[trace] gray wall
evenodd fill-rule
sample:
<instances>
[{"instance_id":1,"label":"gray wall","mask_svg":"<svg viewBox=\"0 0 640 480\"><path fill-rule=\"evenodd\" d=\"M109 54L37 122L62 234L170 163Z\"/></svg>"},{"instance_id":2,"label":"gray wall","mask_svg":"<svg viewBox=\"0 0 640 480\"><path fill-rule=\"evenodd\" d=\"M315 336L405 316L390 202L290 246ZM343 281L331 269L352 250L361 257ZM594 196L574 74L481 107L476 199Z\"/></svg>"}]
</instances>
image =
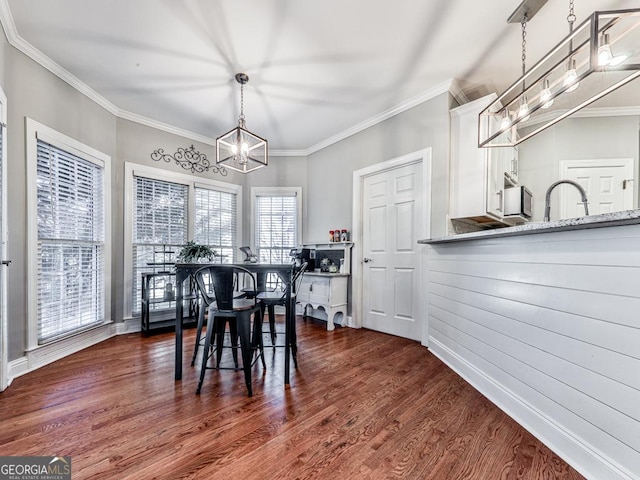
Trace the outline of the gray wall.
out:
<instances>
[{"instance_id":1,"label":"gray wall","mask_svg":"<svg viewBox=\"0 0 640 480\"><path fill-rule=\"evenodd\" d=\"M559 179L559 165L561 160L575 160L621 158L633 158L638 166L640 143L640 116L619 116L615 117L569 118L564 120L519 145L519 183L528 187L534 193L534 213L532 221L542 221L544 212L545 193L550 184ZM558 218L558 205L552 204L551 218ZM636 170L635 179L639 178Z\"/></svg>"},{"instance_id":2,"label":"gray wall","mask_svg":"<svg viewBox=\"0 0 640 480\"><path fill-rule=\"evenodd\" d=\"M5 84L5 74L6 70L5 66L7 53L10 47L2 29L0 28L2 32L0 35L0 81L2 81L3 89Z\"/></svg>"},{"instance_id":3,"label":"gray wall","mask_svg":"<svg viewBox=\"0 0 640 480\"><path fill-rule=\"evenodd\" d=\"M10 360L22 357L26 344L26 292L28 284L36 279L27 278L26 226L26 170L25 147L25 117L29 117L114 157L116 153L116 118L76 90L12 47L6 47L2 61L4 73L2 86L7 96L8 123L7 134L7 181L8 233L9 237L7 256L13 261L9 270L7 315L9 341L8 356ZM115 181L116 168L113 172Z\"/></svg>"},{"instance_id":4,"label":"gray wall","mask_svg":"<svg viewBox=\"0 0 640 480\"><path fill-rule=\"evenodd\" d=\"M191 140L123 119L117 119L117 152L119 177L123 175L125 162L150 166L178 173L192 173L173 162L155 161L151 159L150 154L161 147L168 154L173 154L179 148L187 148L192 145L200 152L206 155L211 164L215 163L215 148L211 145ZM303 210L305 206L304 197L307 185L306 157L269 157L269 166L246 175L228 169L227 177L210 172L193 173L193 175L243 186L243 203L248 213L251 187L274 186L303 186ZM244 215L242 227L243 237L240 243L250 245L250 216ZM118 203L113 205L117 212L123 212L123 181L119 181L120 191L114 193ZM114 219L122 237L123 220L120 215L118 220ZM118 278L121 283L123 265L118 265ZM118 246L120 255L122 257L123 242Z\"/></svg>"},{"instance_id":5,"label":"gray wall","mask_svg":"<svg viewBox=\"0 0 640 480\"><path fill-rule=\"evenodd\" d=\"M329 231L336 227L352 229L352 217L353 171L429 147L432 147L431 224L431 237L446 235L446 218L448 207L449 185L449 110L452 99L449 94L445 93L379 124L373 126L359 133L310 155L308 162L308 194L309 216L305 219L303 237L305 242L325 242Z\"/></svg>"}]
</instances>

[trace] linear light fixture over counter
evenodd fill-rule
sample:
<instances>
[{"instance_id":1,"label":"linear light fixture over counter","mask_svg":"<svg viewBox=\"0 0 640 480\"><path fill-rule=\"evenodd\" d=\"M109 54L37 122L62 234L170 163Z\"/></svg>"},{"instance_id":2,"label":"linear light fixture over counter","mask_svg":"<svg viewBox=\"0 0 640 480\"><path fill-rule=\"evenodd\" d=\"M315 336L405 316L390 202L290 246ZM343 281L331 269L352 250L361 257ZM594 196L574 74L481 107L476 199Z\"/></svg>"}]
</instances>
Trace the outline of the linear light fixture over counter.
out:
<instances>
[{"instance_id":1,"label":"linear light fixture over counter","mask_svg":"<svg viewBox=\"0 0 640 480\"><path fill-rule=\"evenodd\" d=\"M596 11L574 30L571 19L569 35L565 38L535 65L526 72L479 115L479 147L515 146L640 76L640 8L611 11ZM522 114L523 101L527 106L526 115ZM570 18L573 14L571 1ZM526 10L521 14L526 18Z\"/></svg>"}]
</instances>

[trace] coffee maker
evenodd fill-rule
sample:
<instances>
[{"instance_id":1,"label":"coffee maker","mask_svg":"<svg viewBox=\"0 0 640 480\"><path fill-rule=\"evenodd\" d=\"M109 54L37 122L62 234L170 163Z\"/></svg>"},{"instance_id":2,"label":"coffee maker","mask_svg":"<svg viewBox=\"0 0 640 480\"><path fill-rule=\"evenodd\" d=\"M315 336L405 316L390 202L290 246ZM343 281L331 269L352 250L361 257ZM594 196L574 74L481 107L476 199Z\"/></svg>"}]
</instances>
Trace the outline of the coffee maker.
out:
<instances>
[{"instance_id":1,"label":"coffee maker","mask_svg":"<svg viewBox=\"0 0 640 480\"><path fill-rule=\"evenodd\" d=\"M313 271L315 268L315 249L302 248L300 249L291 249L290 253L290 257L292 257L295 263L296 267L302 266L302 263L307 262L307 271Z\"/></svg>"}]
</instances>

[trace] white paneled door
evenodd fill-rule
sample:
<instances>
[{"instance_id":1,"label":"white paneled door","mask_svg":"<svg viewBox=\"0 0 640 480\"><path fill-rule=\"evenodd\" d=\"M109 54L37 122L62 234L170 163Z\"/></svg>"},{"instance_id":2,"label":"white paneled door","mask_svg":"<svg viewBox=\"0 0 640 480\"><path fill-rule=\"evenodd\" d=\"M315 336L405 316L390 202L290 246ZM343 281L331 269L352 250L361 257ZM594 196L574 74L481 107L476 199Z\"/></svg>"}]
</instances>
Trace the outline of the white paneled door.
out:
<instances>
[{"instance_id":1,"label":"white paneled door","mask_svg":"<svg viewBox=\"0 0 640 480\"><path fill-rule=\"evenodd\" d=\"M1 87L0 90L0 392L6 388L8 381L7 367L8 361L8 331L6 309L7 267L10 262L6 259L7 249L7 238L6 179L6 139L7 128L6 124L7 118L6 101L6 97Z\"/></svg>"},{"instance_id":2,"label":"white paneled door","mask_svg":"<svg viewBox=\"0 0 640 480\"><path fill-rule=\"evenodd\" d=\"M362 234L363 270L363 327L416 340L421 339L421 326L420 315L421 257L418 243L419 223L424 217L423 213L425 197L422 172L422 163L414 163L366 177L363 183L363 230Z\"/></svg>"},{"instance_id":3,"label":"white paneled door","mask_svg":"<svg viewBox=\"0 0 640 480\"><path fill-rule=\"evenodd\" d=\"M587 195L589 214L602 214L633 209L634 189L638 187L634 186L634 162L632 158L624 159L604 159L563 161L561 165L561 172L562 178L576 181L584 188ZM579 217L584 215L584 208L577 189L567 185L560 185L560 217L562 219Z\"/></svg>"}]
</instances>

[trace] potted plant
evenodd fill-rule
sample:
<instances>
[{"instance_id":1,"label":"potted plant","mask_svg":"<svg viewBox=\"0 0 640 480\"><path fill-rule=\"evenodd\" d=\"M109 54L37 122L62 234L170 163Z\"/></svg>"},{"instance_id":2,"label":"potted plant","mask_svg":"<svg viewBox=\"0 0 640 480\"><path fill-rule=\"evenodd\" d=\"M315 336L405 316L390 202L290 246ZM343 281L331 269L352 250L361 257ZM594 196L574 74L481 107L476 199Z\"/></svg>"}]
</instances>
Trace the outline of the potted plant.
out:
<instances>
[{"instance_id":1,"label":"potted plant","mask_svg":"<svg viewBox=\"0 0 640 480\"><path fill-rule=\"evenodd\" d=\"M177 258L177 263L198 263L203 260L213 261L217 253L207 245L199 244L192 240L186 243L181 249Z\"/></svg>"}]
</instances>

